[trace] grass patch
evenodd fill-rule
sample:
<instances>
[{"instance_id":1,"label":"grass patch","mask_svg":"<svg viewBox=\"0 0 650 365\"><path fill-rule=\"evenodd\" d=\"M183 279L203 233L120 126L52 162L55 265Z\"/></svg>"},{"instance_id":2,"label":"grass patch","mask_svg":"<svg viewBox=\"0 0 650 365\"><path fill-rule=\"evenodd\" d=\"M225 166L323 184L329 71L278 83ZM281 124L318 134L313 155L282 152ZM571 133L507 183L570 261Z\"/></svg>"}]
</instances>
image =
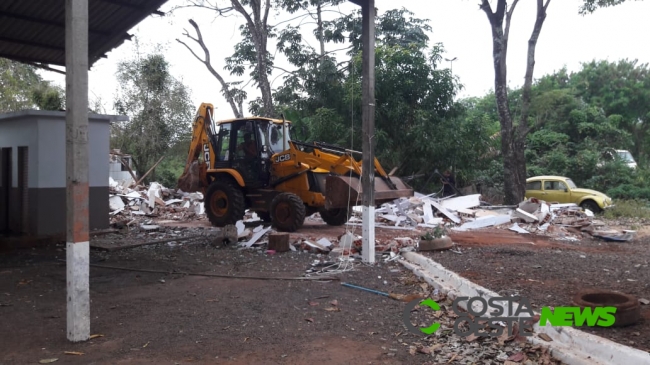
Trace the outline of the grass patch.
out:
<instances>
[{"instance_id":1,"label":"grass patch","mask_svg":"<svg viewBox=\"0 0 650 365\"><path fill-rule=\"evenodd\" d=\"M625 218L650 218L650 207L648 201L642 200L618 200L613 203L615 203L615 207L608 209L604 212L604 218L610 219Z\"/></svg>"}]
</instances>

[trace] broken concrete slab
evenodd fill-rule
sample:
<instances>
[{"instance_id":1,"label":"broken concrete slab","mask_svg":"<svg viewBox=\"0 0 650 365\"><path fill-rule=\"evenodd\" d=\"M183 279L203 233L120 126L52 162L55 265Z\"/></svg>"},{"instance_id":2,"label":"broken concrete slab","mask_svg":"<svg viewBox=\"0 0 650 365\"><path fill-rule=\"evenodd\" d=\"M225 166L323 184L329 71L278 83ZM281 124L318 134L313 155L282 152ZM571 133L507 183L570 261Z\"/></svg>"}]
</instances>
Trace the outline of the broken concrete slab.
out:
<instances>
[{"instance_id":1,"label":"broken concrete slab","mask_svg":"<svg viewBox=\"0 0 650 365\"><path fill-rule=\"evenodd\" d=\"M263 228L261 229L252 236L249 241L245 242L243 246L246 247L250 247L254 244L265 234L269 231L271 230L271 226L266 227L268 228Z\"/></svg>"},{"instance_id":2,"label":"broken concrete slab","mask_svg":"<svg viewBox=\"0 0 650 365\"><path fill-rule=\"evenodd\" d=\"M518 208L530 214L533 214L540 209L541 204L538 200L532 201L530 199L519 203Z\"/></svg>"},{"instance_id":3,"label":"broken concrete slab","mask_svg":"<svg viewBox=\"0 0 650 365\"><path fill-rule=\"evenodd\" d=\"M318 244L324 247L330 248L332 246L332 242L326 238L322 238L317 241Z\"/></svg>"},{"instance_id":4,"label":"broken concrete slab","mask_svg":"<svg viewBox=\"0 0 650 365\"><path fill-rule=\"evenodd\" d=\"M516 210L512 212L512 217L521 219L526 222L529 223L533 223L538 221L538 219L536 216L525 211L520 208L517 208Z\"/></svg>"},{"instance_id":5,"label":"broken concrete slab","mask_svg":"<svg viewBox=\"0 0 650 365\"><path fill-rule=\"evenodd\" d=\"M481 194L473 194L475 195L470 195L455 197L447 199L441 201L441 206L449 210L456 211L460 209L466 209L480 206L480 200Z\"/></svg>"},{"instance_id":6,"label":"broken concrete slab","mask_svg":"<svg viewBox=\"0 0 650 365\"><path fill-rule=\"evenodd\" d=\"M423 219L425 224L432 224L430 223L434 218L433 211L430 202L424 200L423 205L423 209L424 215Z\"/></svg>"},{"instance_id":7,"label":"broken concrete slab","mask_svg":"<svg viewBox=\"0 0 650 365\"><path fill-rule=\"evenodd\" d=\"M452 230L462 231L467 230L483 228L487 227L496 226L512 222L511 221L511 217L508 215L501 215L497 216L489 216L478 218L476 220L465 223L459 227L455 228L452 228Z\"/></svg>"},{"instance_id":8,"label":"broken concrete slab","mask_svg":"<svg viewBox=\"0 0 650 365\"><path fill-rule=\"evenodd\" d=\"M109 207L111 211L121 210L124 209L125 205L121 197L117 196L113 196L109 198Z\"/></svg>"},{"instance_id":9,"label":"broken concrete slab","mask_svg":"<svg viewBox=\"0 0 650 365\"><path fill-rule=\"evenodd\" d=\"M508 229L515 232L522 234L530 234L530 232L525 229L521 228L517 223L514 223L513 226L509 227Z\"/></svg>"},{"instance_id":10,"label":"broken concrete slab","mask_svg":"<svg viewBox=\"0 0 650 365\"><path fill-rule=\"evenodd\" d=\"M429 200L429 201L434 208L435 208L442 214L453 222L457 224L460 224L461 222L460 218L436 202L431 200Z\"/></svg>"},{"instance_id":11,"label":"broken concrete slab","mask_svg":"<svg viewBox=\"0 0 650 365\"><path fill-rule=\"evenodd\" d=\"M312 241L305 240L304 243L309 246L316 249L321 251L326 252L330 251L331 250L327 247L325 247L315 242L310 242Z\"/></svg>"}]
</instances>

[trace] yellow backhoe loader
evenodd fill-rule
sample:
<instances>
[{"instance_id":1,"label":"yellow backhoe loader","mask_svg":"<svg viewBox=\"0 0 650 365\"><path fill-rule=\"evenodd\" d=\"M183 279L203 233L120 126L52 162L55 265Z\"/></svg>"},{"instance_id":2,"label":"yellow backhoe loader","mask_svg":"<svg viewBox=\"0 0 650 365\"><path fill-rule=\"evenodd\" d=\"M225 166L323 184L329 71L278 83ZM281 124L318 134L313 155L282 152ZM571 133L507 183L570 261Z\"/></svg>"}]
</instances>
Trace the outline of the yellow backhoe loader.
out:
<instances>
[{"instance_id":1,"label":"yellow backhoe loader","mask_svg":"<svg viewBox=\"0 0 650 365\"><path fill-rule=\"evenodd\" d=\"M204 195L205 211L211 223L217 227L232 224L243 218L246 208L255 211L261 219L271 222L278 230L292 232L301 227L306 216L318 212L328 225L343 225L349 220L352 206L360 204L361 192L361 163L352 157L357 152L322 143L306 143L290 140L290 121L258 117L243 118L214 122L213 117L213 104L203 103L198 110L193 125L193 133L185 170L179 179L177 188L187 192L201 191ZM402 197L413 197L413 189L398 178L388 175L375 158L375 199L377 205Z\"/></svg>"}]
</instances>

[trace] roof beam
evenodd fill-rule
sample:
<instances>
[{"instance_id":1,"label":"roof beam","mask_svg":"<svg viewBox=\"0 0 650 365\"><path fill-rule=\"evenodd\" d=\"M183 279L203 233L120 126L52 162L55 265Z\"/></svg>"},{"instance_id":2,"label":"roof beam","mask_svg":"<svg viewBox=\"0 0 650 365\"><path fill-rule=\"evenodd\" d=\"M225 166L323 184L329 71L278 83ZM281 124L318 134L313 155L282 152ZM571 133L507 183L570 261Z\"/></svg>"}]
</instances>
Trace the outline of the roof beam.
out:
<instances>
[{"instance_id":1,"label":"roof beam","mask_svg":"<svg viewBox=\"0 0 650 365\"><path fill-rule=\"evenodd\" d=\"M0 52L0 57L22 62L26 63L29 62L38 62L48 64L54 64L52 61L45 58L42 59L37 57L29 57L19 56L15 54Z\"/></svg>"},{"instance_id":2,"label":"roof beam","mask_svg":"<svg viewBox=\"0 0 650 365\"><path fill-rule=\"evenodd\" d=\"M61 51L65 51L65 47L55 46L24 40L17 39L1 36L0 37L0 41L5 42L28 46L41 48Z\"/></svg>"},{"instance_id":3,"label":"roof beam","mask_svg":"<svg viewBox=\"0 0 650 365\"><path fill-rule=\"evenodd\" d=\"M137 5L121 0L98 0L107 3L108 3L116 5L141 11L146 11L146 9L141 6ZM151 13L162 16L166 15L164 14L166 13L156 10Z\"/></svg>"},{"instance_id":4,"label":"roof beam","mask_svg":"<svg viewBox=\"0 0 650 365\"><path fill-rule=\"evenodd\" d=\"M45 24L65 29L65 24L60 22L53 21L45 19L41 19L34 17L4 11L0 11L0 17L5 17L27 21L41 24ZM101 31L89 29L89 33L106 37L112 36L112 34L108 32Z\"/></svg>"}]
</instances>

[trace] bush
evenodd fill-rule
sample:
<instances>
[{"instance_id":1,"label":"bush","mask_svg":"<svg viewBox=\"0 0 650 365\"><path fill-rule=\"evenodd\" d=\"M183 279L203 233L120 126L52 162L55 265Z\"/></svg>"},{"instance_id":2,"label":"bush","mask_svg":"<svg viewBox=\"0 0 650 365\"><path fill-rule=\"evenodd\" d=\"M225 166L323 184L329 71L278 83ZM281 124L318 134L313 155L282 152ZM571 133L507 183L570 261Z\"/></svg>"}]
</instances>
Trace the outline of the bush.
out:
<instances>
[{"instance_id":1,"label":"bush","mask_svg":"<svg viewBox=\"0 0 650 365\"><path fill-rule=\"evenodd\" d=\"M623 184L611 189L607 191L607 195L615 199L630 200L650 200L650 187L641 187L629 184Z\"/></svg>"},{"instance_id":2,"label":"bush","mask_svg":"<svg viewBox=\"0 0 650 365\"><path fill-rule=\"evenodd\" d=\"M626 218L650 218L650 207L647 200L621 200L615 202L615 207L605 210L604 217L609 219Z\"/></svg>"}]
</instances>

